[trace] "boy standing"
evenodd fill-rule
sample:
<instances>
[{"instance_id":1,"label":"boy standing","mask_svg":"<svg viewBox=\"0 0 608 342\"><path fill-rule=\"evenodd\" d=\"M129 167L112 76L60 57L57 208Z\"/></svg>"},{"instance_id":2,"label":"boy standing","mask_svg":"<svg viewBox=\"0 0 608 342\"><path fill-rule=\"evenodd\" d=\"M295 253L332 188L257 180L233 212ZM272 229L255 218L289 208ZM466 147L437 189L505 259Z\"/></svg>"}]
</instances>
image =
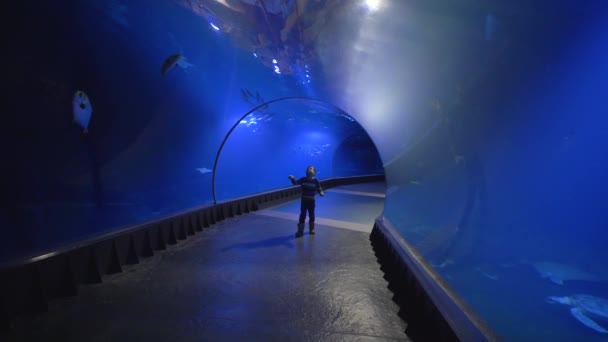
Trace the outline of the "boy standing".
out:
<instances>
[{"instance_id":1,"label":"boy standing","mask_svg":"<svg viewBox=\"0 0 608 342\"><path fill-rule=\"evenodd\" d=\"M316 170L314 166L311 165L306 168L306 176L296 180L293 175L289 175L288 177L291 181L293 185L300 185L302 190L301 205L301 210L298 225L298 229L295 235L297 238L303 236L306 213L308 210L309 222L309 234L315 234L315 211L316 193L318 192L320 196L324 196L324 192L320 185L320 183L316 178Z\"/></svg>"}]
</instances>

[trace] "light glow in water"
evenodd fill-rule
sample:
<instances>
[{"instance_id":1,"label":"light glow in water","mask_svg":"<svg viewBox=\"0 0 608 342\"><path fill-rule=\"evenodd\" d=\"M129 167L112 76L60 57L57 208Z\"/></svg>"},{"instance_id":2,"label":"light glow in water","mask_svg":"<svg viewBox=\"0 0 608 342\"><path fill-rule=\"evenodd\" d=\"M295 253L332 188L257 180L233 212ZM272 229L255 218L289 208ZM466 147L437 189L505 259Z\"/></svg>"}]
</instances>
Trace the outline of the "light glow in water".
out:
<instances>
[{"instance_id":1,"label":"light glow in water","mask_svg":"<svg viewBox=\"0 0 608 342\"><path fill-rule=\"evenodd\" d=\"M369 9L372 10L377 10L379 6L380 0L366 0L366 4Z\"/></svg>"}]
</instances>

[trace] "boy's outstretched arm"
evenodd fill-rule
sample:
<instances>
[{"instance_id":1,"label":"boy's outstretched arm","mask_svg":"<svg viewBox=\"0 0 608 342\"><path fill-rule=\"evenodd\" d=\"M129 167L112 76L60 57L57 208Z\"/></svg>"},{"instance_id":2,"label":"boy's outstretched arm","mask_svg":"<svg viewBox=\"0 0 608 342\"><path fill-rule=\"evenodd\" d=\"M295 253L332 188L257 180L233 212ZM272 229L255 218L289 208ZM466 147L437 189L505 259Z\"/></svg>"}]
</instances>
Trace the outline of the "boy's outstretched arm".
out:
<instances>
[{"instance_id":1,"label":"boy's outstretched arm","mask_svg":"<svg viewBox=\"0 0 608 342\"><path fill-rule=\"evenodd\" d=\"M293 185L297 185L298 183L293 175L289 175L288 177Z\"/></svg>"}]
</instances>

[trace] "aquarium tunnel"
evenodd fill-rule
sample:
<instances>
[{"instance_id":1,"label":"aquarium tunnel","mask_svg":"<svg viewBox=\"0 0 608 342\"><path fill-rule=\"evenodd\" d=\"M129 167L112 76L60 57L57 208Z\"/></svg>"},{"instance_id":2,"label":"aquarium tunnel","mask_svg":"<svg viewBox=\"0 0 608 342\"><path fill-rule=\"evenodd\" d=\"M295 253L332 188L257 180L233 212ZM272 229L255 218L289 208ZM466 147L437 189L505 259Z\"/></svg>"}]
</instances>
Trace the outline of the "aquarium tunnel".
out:
<instances>
[{"instance_id":1,"label":"aquarium tunnel","mask_svg":"<svg viewBox=\"0 0 608 342\"><path fill-rule=\"evenodd\" d=\"M424 340L436 321L447 331L431 340L605 341L608 337L608 221L607 216L608 170L608 4L601 1L488 0L61 0L53 1L12 1L4 4L4 63L0 182L1 340L39 340L47 335L60 340L240 340ZM293 186L288 176L305 177L308 165L313 165L325 195L316 194L316 235L310 235L307 218L304 237L295 237L300 211L300 186ZM101 320L106 326L91 332Z\"/></svg>"}]
</instances>

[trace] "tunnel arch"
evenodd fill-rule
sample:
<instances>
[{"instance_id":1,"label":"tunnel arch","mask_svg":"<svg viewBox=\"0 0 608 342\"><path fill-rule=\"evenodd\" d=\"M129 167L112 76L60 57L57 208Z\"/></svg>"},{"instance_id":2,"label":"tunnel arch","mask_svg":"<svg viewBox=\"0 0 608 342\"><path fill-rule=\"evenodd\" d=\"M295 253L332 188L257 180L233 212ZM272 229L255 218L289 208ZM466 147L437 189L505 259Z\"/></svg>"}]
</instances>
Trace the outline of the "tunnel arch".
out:
<instances>
[{"instance_id":1,"label":"tunnel arch","mask_svg":"<svg viewBox=\"0 0 608 342\"><path fill-rule=\"evenodd\" d=\"M379 173L380 168L384 173L384 167L378 151L371 137L367 134L354 133L344 139L337 147L332 158L332 172L337 173L341 172L349 176L349 172L357 169L357 165L361 165L366 166L370 174L374 174ZM347 156L351 152L355 152L355 155ZM344 165L344 162L350 162L349 165Z\"/></svg>"},{"instance_id":2,"label":"tunnel arch","mask_svg":"<svg viewBox=\"0 0 608 342\"><path fill-rule=\"evenodd\" d=\"M288 96L278 98L261 103L255 106L238 118L225 135L217 151L212 170L212 187L213 203L217 205L216 179L218 162L225 145L227 143L228 139L234 131L245 118L259 110L275 103L290 101L301 101L320 104L334 110L339 115L346 115L351 121L355 122L371 143L377 154L378 152L377 146L367 131L362 124L340 107L332 103L320 99L303 96ZM379 153L377 158L380 158Z\"/></svg>"}]
</instances>

